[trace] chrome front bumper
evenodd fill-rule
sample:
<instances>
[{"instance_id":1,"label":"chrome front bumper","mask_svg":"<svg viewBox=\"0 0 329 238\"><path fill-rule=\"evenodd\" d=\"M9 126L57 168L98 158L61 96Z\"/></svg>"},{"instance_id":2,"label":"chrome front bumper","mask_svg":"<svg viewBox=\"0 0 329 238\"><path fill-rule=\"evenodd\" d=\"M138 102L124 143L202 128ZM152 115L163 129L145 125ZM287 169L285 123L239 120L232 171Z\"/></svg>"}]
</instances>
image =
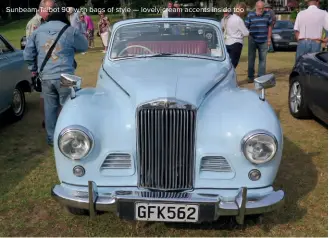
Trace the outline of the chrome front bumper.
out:
<instances>
[{"instance_id":1,"label":"chrome front bumper","mask_svg":"<svg viewBox=\"0 0 329 238\"><path fill-rule=\"evenodd\" d=\"M260 214L273 211L283 204L284 200L284 192L281 190L277 191L273 191L266 195L260 198L251 200L247 200L247 188L245 187L240 188L238 193L235 198L235 201L229 202L222 201L216 196L203 194L185 193L189 196L179 197L166 196L166 194L172 194L174 193L159 192L163 195L159 197L153 195L158 192L147 192L149 196L142 195L142 192L126 191L118 191L113 194L99 194L96 182L88 181L88 192L73 191L60 185L55 185L52 190L52 197L62 205L82 209L89 210L90 216L95 218L96 214L96 211L116 211L118 216L123 219L134 220L134 206L135 202L152 202L171 203L194 204L200 205L200 209L199 222L208 221L215 221L221 216L236 216L236 222L243 225L245 215Z\"/></svg>"}]
</instances>

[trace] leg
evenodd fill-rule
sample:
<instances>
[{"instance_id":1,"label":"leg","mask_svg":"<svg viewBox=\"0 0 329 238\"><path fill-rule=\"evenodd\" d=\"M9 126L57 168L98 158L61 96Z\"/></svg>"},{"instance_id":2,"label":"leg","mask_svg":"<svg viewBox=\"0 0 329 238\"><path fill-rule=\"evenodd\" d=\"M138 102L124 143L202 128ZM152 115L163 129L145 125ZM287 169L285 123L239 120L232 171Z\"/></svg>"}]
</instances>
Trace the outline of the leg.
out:
<instances>
[{"instance_id":1,"label":"leg","mask_svg":"<svg viewBox=\"0 0 329 238\"><path fill-rule=\"evenodd\" d=\"M256 46L254 41L251 36L250 38L249 36L248 43L248 80L249 78L248 82L253 82L254 76L255 66L256 50Z\"/></svg>"},{"instance_id":2,"label":"leg","mask_svg":"<svg viewBox=\"0 0 329 238\"><path fill-rule=\"evenodd\" d=\"M256 45L258 49L259 62L258 73L258 77L262 76L266 74L266 61L268 49L267 42Z\"/></svg>"},{"instance_id":3,"label":"leg","mask_svg":"<svg viewBox=\"0 0 329 238\"><path fill-rule=\"evenodd\" d=\"M105 37L105 33L101 33L101 38L104 49L103 52L104 54L106 50L106 44L105 46L106 42Z\"/></svg>"},{"instance_id":4,"label":"leg","mask_svg":"<svg viewBox=\"0 0 329 238\"><path fill-rule=\"evenodd\" d=\"M232 50L232 45L226 45L227 52L230 58L230 59L232 63L232 57L231 52L232 54L231 48Z\"/></svg>"},{"instance_id":5,"label":"leg","mask_svg":"<svg viewBox=\"0 0 329 238\"><path fill-rule=\"evenodd\" d=\"M104 35L104 43L105 51L107 51L108 47L109 32L105 32Z\"/></svg>"},{"instance_id":6,"label":"leg","mask_svg":"<svg viewBox=\"0 0 329 238\"><path fill-rule=\"evenodd\" d=\"M296 53L296 60L297 62L298 58L304 54L305 54L307 45L307 42L304 40L300 40L298 43Z\"/></svg>"},{"instance_id":7,"label":"leg","mask_svg":"<svg viewBox=\"0 0 329 238\"><path fill-rule=\"evenodd\" d=\"M53 83L54 80L43 80L42 83L42 90L44 98L44 103L45 117L46 123L45 123L47 134L47 141L49 145L52 145L53 143L54 132L56 124L58 108L59 108L59 96Z\"/></svg>"},{"instance_id":8,"label":"leg","mask_svg":"<svg viewBox=\"0 0 329 238\"><path fill-rule=\"evenodd\" d=\"M271 37L271 44L270 44L268 52L272 52L273 53L274 52L273 41Z\"/></svg>"},{"instance_id":9,"label":"leg","mask_svg":"<svg viewBox=\"0 0 329 238\"><path fill-rule=\"evenodd\" d=\"M42 128L45 128L45 115L44 104L44 100L42 92L40 92L40 109L42 117Z\"/></svg>"},{"instance_id":10,"label":"leg","mask_svg":"<svg viewBox=\"0 0 329 238\"><path fill-rule=\"evenodd\" d=\"M91 48L91 32L89 29L87 32L88 48Z\"/></svg>"},{"instance_id":11,"label":"leg","mask_svg":"<svg viewBox=\"0 0 329 238\"><path fill-rule=\"evenodd\" d=\"M230 55L232 63L234 67L235 68L236 68L239 62L240 58L243 45L240 43L234 43L232 46L232 47Z\"/></svg>"},{"instance_id":12,"label":"leg","mask_svg":"<svg viewBox=\"0 0 329 238\"><path fill-rule=\"evenodd\" d=\"M92 48L94 48L94 30L91 30L91 36Z\"/></svg>"},{"instance_id":13,"label":"leg","mask_svg":"<svg viewBox=\"0 0 329 238\"><path fill-rule=\"evenodd\" d=\"M59 103L60 107L59 105L58 115L59 115L66 101L66 100L69 96L71 92L71 89L69 88L61 87L60 84L60 80L56 80L56 88L57 92L59 95Z\"/></svg>"},{"instance_id":14,"label":"leg","mask_svg":"<svg viewBox=\"0 0 329 238\"><path fill-rule=\"evenodd\" d=\"M313 53L322 51L321 50L321 43L318 43L314 41L310 41L312 42L311 45L311 52Z\"/></svg>"}]
</instances>

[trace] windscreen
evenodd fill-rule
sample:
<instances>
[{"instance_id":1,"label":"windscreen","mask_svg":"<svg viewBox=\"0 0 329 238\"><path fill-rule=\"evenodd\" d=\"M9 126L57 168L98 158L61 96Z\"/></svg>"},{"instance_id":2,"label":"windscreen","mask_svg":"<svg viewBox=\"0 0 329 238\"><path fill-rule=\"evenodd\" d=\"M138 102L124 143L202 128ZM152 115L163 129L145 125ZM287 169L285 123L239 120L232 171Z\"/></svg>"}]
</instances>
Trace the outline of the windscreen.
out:
<instances>
[{"instance_id":1,"label":"windscreen","mask_svg":"<svg viewBox=\"0 0 329 238\"><path fill-rule=\"evenodd\" d=\"M281 28L288 29L293 29L294 27L294 25L289 21L278 21L274 26L274 28L279 29L283 29Z\"/></svg>"},{"instance_id":2,"label":"windscreen","mask_svg":"<svg viewBox=\"0 0 329 238\"><path fill-rule=\"evenodd\" d=\"M169 22L163 21L163 22L131 24L122 26L115 31L114 34L112 47L110 51L110 59L122 59L127 58L160 56L195 57L200 57L216 59L222 58L224 53L222 46L219 40L219 32L214 25L203 23L195 23Z\"/></svg>"}]
</instances>

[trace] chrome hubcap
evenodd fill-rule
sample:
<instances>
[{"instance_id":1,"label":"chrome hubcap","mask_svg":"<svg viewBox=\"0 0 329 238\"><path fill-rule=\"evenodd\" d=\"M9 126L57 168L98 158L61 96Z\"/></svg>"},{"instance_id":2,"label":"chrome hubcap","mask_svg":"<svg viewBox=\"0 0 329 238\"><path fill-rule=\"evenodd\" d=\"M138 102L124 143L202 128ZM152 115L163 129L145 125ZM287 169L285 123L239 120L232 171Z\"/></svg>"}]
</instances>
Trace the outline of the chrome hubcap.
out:
<instances>
[{"instance_id":1,"label":"chrome hubcap","mask_svg":"<svg viewBox=\"0 0 329 238\"><path fill-rule=\"evenodd\" d=\"M293 113L298 113L301 105L301 87L299 82L294 82L292 86L291 85L290 98L290 107Z\"/></svg>"},{"instance_id":2,"label":"chrome hubcap","mask_svg":"<svg viewBox=\"0 0 329 238\"><path fill-rule=\"evenodd\" d=\"M13 93L13 102L12 107L15 114L17 115L21 113L23 105L22 104L23 102L21 94L19 90L15 89Z\"/></svg>"}]
</instances>

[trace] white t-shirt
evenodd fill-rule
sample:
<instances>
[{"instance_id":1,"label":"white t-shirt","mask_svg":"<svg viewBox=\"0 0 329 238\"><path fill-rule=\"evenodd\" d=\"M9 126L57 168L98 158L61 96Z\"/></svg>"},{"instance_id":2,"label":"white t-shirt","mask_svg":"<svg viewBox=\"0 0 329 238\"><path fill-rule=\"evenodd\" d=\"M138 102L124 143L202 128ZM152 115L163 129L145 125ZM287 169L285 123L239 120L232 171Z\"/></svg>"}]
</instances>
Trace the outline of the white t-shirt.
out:
<instances>
[{"instance_id":1,"label":"white t-shirt","mask_svg":"<svg viewBox=\"0 0 329 238\"><path fill-rule=\"evenodd\" d=\"M162 16L162 18L168 18L168 8L167 8L163 11ZM165 23L164 26L164 28L169 28L169 24Z\"/></svg>"},{"instance_id":2,"label":"white t-shirt","mask_svg":"<svg viewBox=\"0 0 329 238\"><path fill-rule=\"evenodd\" d=\"M237 15L236 14L232 14L227 17L228 18L223 18L221 21L222 28L224 28L224 36L225 44L227 45L231 45L235 43L239 43L243 44L243 38L249 35L249 32L245 25L244 21Z\"/></svg>"},{"instance_id":3,"label":"white t-shirt","mask_svg":"<svg viewBox=\"0 0 329 238\"><path fill-rule=\"evenodd\" d=\"M328 12L324 11L313 5L311 5L306 9L298 13L295 21L294 30L299 32L299 39L304 38L309 38L313 39L322 38L322 33L323 29L328 30Z\"/></svg>"}]
</instances>

